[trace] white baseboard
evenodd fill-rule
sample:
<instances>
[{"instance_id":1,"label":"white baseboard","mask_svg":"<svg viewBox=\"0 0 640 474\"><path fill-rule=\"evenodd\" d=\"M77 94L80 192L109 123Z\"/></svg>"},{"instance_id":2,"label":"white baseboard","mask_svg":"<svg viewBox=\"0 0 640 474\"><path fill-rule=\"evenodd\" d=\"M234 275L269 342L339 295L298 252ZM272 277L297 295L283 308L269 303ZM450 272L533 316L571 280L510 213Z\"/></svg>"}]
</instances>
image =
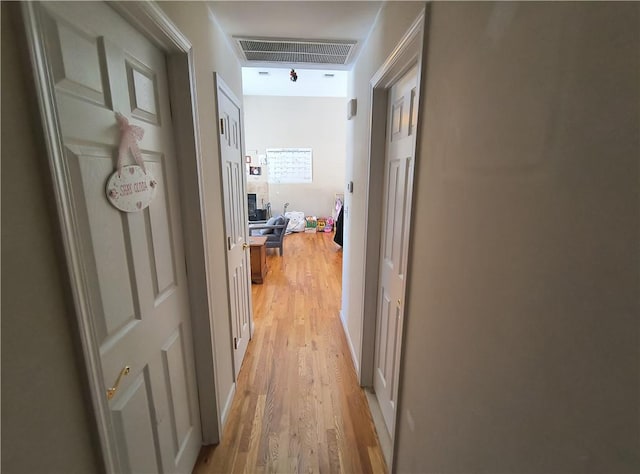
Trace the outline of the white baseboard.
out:
<instances>
[{"instance_id":1,"label":"white baseboard","mask_svg":"<svg viewBox=\"0 0 640 474\"><path fill-rule=\"evenodd\" d=\"M352 359L357 376L358 381L360 381L360 366L358 358L356 354L348 328L344 319L342 310L340 310L340 318L345 335L350 351Z\"/></svg>"},{"instance_id":2,"label":"white baseboard","mask_svg":"<svg viewBox=\"0 0 640 474\"><path fill-rule=\"evenodd\" d=\"M231 387L224 405L221 415L221 425L219 431L220 435L220 439L222 439L222 434L229 414L234 397L236 390L236 383L234 382Z\"/></svg>"},{"instance_id":3,"label":"white baseboard","mask_svg":"<svg viewBox=\"0 0 640 474\"><path fill-rule=\"evenodd\" d=\"M392 465L393 447L393 442L384 422L384 420L376 395L369 389L364 389L365 393L376 431L387 467L387 470Z\"/></svg>"}]
</instances>

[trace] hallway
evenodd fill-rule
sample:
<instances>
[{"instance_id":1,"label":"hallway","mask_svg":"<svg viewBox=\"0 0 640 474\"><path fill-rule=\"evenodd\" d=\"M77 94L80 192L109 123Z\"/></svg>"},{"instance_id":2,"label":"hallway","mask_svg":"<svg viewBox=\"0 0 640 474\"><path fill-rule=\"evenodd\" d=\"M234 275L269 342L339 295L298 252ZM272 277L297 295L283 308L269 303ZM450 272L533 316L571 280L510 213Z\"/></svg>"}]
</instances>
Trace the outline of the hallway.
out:
<instances>
[{"instance_id":1,"label":"hallway","mask_svg":"<svg viewBox=\"0 0 640 474\"><path fill-rule=\"evenodd\" d=\"M386 472L381 451L364 394L358 385L339 317L341 284L342 253L332 241L333 234L314 234L293 234L285 237L285 254L280 258L274 250L267 255L268 272L263 285L252 285L255 331L240 373L235 396L221 445L203 448L194 470L196 474L224 472L353 472Z\"/></svg>"}]
</instances>

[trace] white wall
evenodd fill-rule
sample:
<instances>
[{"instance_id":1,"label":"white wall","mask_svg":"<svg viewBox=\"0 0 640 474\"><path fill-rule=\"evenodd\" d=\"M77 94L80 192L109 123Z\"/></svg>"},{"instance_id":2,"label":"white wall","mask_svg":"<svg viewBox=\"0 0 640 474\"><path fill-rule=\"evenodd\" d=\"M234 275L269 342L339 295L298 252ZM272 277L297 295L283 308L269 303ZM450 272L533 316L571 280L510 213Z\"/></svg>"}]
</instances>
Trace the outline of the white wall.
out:
<instances>
[{"instance_id":1,"label":"white wall","mask_svg":"<svg viewBox=\"0 0 640 474\"><path fill-rule=\"evenodd\" d=\"M225 238L223 222L224 210L222 199L214 82L214 71L218 72L237 97L242 101L241 67L232 49L210 10L206 2L159 2L158 4L192 43L196 88L195 95L197 100L200 131L199 137L203 162L203 182L205 206L205 226L211 279L209 283L211 300L210 307L215 309L212 317L215 354L217 393L219 410L225 414L228 410L234 388L233 365L227 279L218 277L225 274Z\"/></svg>"},{"instance_id":2,"label":"white wall","mask_svg":"<svg viewBox=\"0 0 640 474\"><path fill-rule=\"evenodd\" d=\"M89 405L85 398L84 368L74 348L73 328L74 320L72 305L64 282L66 275L51 199L51 189L47 186L49 170L43 143L38 137L39 117L32 101L31 78L23 69L26 52L14 26L20 21L17 4L1 3L2 88L1 100L2 122L2 315L1 352L2 366L2 472L9 474L45 472L66 473L87 473L100 471Z\"/></svg>"},{"instance_id":3,"label":"white wall","mask_svg":"<svg viewBox=\"0 0 640 474\"><path fill-rule=\"evenodd\" d=\"M333 209L335 194L344 192L346 140L346 102L345 98L320 97L296 97L244 96L245 142L247 151L257 150L259 154L264 154L267 148L312 148L313 162L313 183L284 184L268 183L268 189L273 215L282 212L285 201L291 203L287 211L303 211L305 215L330 216ZM268 166L266 166L261 180L249 177L248 188L255 182L267 180ZM258 195L258 207L262 203Z\"/></svg>"},{"instance_id":4,"label":"white wall","mask_svg":"<svg viewBox=\"0 0 640 474\"><path fill-rule=\"evenodd\" d=\"M640 151L640 6L636 3L464 3L432 2L419 156L417 164L413 242L409 282L396 466L398 472L451 473L640 473L639 393Z\"/></svg>"},{"instance_id":5,"label":"white wall","mask_svg":"<svg viewBox=\"0 0 640 474\"><path fill-rule=\"evenodd\" d=\"M356 98L358 111L356 117L347 122L347 154L346 181L353 180L354 188L353 194L345 193L345 205L342 310L343 323L358 372L360 371L362 354L362 331L364 311L362 303L365 275L365 247L363 243L367 241L365 230L365 217L368 211L366 203L367 186L370 164L369 160L371 88L369 82L424 7L423 2L389 2L383 6L368 41L359 57L350 77L348 98ZM370 276L375 271L368 271Z\"/></svg>"}]
</instances>

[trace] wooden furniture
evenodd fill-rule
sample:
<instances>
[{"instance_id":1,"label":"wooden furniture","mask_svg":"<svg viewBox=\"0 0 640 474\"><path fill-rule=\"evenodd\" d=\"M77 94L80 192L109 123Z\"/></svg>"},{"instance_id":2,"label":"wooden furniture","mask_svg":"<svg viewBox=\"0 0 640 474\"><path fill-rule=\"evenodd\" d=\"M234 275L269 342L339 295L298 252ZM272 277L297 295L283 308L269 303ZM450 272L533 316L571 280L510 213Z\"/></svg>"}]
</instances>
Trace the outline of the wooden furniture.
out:
<instances>
[{"instance_id":1,"label":"wooden furniture","mask_svg":"<svg viewBox=\"0 0 640 474\"><path fill-rule=\"evenodd\" d=\"M267 269L266 260L266 248L267 236L249 236L250 254L251 278L253 283L263 283L264 277L266 274Z\"/></svg>"}]
</instances>

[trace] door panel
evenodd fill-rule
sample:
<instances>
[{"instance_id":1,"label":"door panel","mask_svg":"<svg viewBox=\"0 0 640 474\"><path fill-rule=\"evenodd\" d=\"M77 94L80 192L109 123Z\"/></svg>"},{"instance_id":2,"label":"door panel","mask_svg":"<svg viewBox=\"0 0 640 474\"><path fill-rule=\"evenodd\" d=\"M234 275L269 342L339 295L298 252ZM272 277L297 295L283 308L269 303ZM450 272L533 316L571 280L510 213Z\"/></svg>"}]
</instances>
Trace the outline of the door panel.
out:
<instances>
[{"instance_id":1,"label":"door panel","mask_svg":"<svg viewBox=\"0 0 640 474\"><path fill-rule=\"evenodd\" d=\"M234 355L234 373L237 378L250 337L251 325L251 313L250 268L248 262L248 251L243 245L248 242L247 231L248 218L246 204L245 164L242 150L240 109L237 101L217 75L217 97L219 125L225 216L225 229L227 237L227 259L231 320Z\"/></svg>"},{"instance_id":2,"label":"door panel","mask_svg":"<svg viewBox=\"0 0 640 474\"><path fill-rule=\"evenodd\" d=\"M89 34L61 18L55 18L51 15L45 15L42 22L45 35L47 39L48 56L56 89L60 92L65 93L92 104L112 108L108 86L105 81L107 73L105 45L102 37Z\"/></svg>"},{"instance_id":3,"label":"door panel","mask_svg":"<svg viewBox=\"0 0 640 474\"><path fill-rule=\"evenodd\" d=\"M126 55L125 62L128 91L131 111L131 115L136 118L156 125L160 125L160 118L159 114L160 108L157 102L157 89L156 76L154 72L132 56Z\"/></svg>"},{"instance_id":4,"label":"door panel","mask_svg":"<svg viewBox=\"0 0 640 474\"><path fill-rule=\"evenodd\" d=\"M146 236L148 240L149 256L152 278L155 306L161 304L162 300L170 296L177 288L176 267L173 241L169 203L166 186L159 188L152 204L144 211L145 215ZM161 156L159 161L145 160L145 166L150 169L158 183L166 183L165 172Z\"/></svg>"},{"instance_id":5,"label":"door panel","mask_svg":"<svg viewBox=\"0 0 640 474\"><path fill-rule=\"evenodd\" d=\"M77 234L82 246L83 271L90 294L91 325L100 351L105 397L125 367L130 367L128 374L121 377L114 396L110 400L111 422L118 446L118 472L186 472L192 469L201 445L201 435L195 376L177 175L164 55L104 3L45 3L38 7L39 17L44 26L46 50L56 88L56 100L65 152L64 166L68 175ZM119 112L145 131L139 144L146 169L153 174L158 186L156 195L149 207L140 212L124 213L111 206L105 195L105 182L115 167L120 134L114 112ZM126 156L124 165L133 162L132 157Z\"/></svg>"},{"instance_id":6,"label":"door panel","mask_svg":"<svg viewBox=\"0 0 640 474\"><path fill-rule=\"evenodd\" d=\"M113 408L114 425L120 442L120 452L127 453L122 466L124 471L137 473L152 472L162 472L162 465L159 453L160 449L155 430L156 421L152 408L151 391L147 368L144 369L132 383L130 388L120 398ZM137 446L135 450L130 449L133 445Z\"/></svg>"},{"instance_id":7,"label":"door panel","mask_svg":"<svg viewBox=\"0 0 640 474\"><path fill-rule=\"evenodd\" d=\"M169 339L162 349L162 356L165 380L167 381L169 403L172 426L172 431L175 453L179 453L187 440L193 426L191 401L189 395L189 382L186 376L188 368L182 331L180 327Z\"/></svg>"},{"instance_id":8,"label":"door panel","mask_svg":"<svg viewBox=\"0 0 640 474\"><path fill-rule=\"evenodd\" d=\"M89 278L94 282L92 304L96 312L102 312L93 319L98 342L104 342L126 326L140 319L140 311L135 298L135 288L132 288L133 270L132 254L126 215L113 212L98 199L89 199L85 197L94 195L96 189L101 189L104 185L104 176L108 176L113 170L113 149L93 147L83 147L71 145L66 147L66 157L72 176L73 193L76 197L76 211L82 226L81 233L91 238L84 241L86 259L91 265ZM110 276L118 271L122 278L114 279Z\"/></svg>"},{"instance_id":9,"label":"door panel","mask_svg":"<svg viewBox=\"0 0 640 474\"><path fill-rule=\"evenodd\" d=\"M380 316L377 337L376 347L379 349L376 352L376 366L382 389L386 389L389 375L386 369L387 365L386 361L388 356L388 345L389 323L389 319L391 316L391 301L388 294L383 287L382 289L381 298L379 305Z\"/></svg>"},{"instance_id":10,"label":"door panel","mask_svg":"<svg viewBox=\"0 0 640 474\"><path fill-rule=\"evenodd\" d=\"M385 216L389 216L384 221L384 228L383 239L385 252L382 259L387 267L392 268L397 265L398 255L396 245L398 237L395 232L396 228L396 223L400 220L396 213L399 186L403 183L399 183L399 174L400 160L390 160L386 167L385 174L388 177L385 190L387 190L385 194L386 202L386 212Z\"/></svg>"},{"instance_id":11,"label":"door panel","mask_svg":"<svg viewBox=\"0 0 640 474\"><path fill-rule=\"evenodd\" d=\"M413 137L417 123L416 96L417 69L414 68L403 76L390 90L388 103L384 190L383 191L383 210L378 292L379 298L377 305L374 368L374 389L388 430L392 437L395 424L399 363L401 350L403 306L408 239L407 233L410 205L410 194L413 177L414 143Z\"/></svg>"}]
</instances>

